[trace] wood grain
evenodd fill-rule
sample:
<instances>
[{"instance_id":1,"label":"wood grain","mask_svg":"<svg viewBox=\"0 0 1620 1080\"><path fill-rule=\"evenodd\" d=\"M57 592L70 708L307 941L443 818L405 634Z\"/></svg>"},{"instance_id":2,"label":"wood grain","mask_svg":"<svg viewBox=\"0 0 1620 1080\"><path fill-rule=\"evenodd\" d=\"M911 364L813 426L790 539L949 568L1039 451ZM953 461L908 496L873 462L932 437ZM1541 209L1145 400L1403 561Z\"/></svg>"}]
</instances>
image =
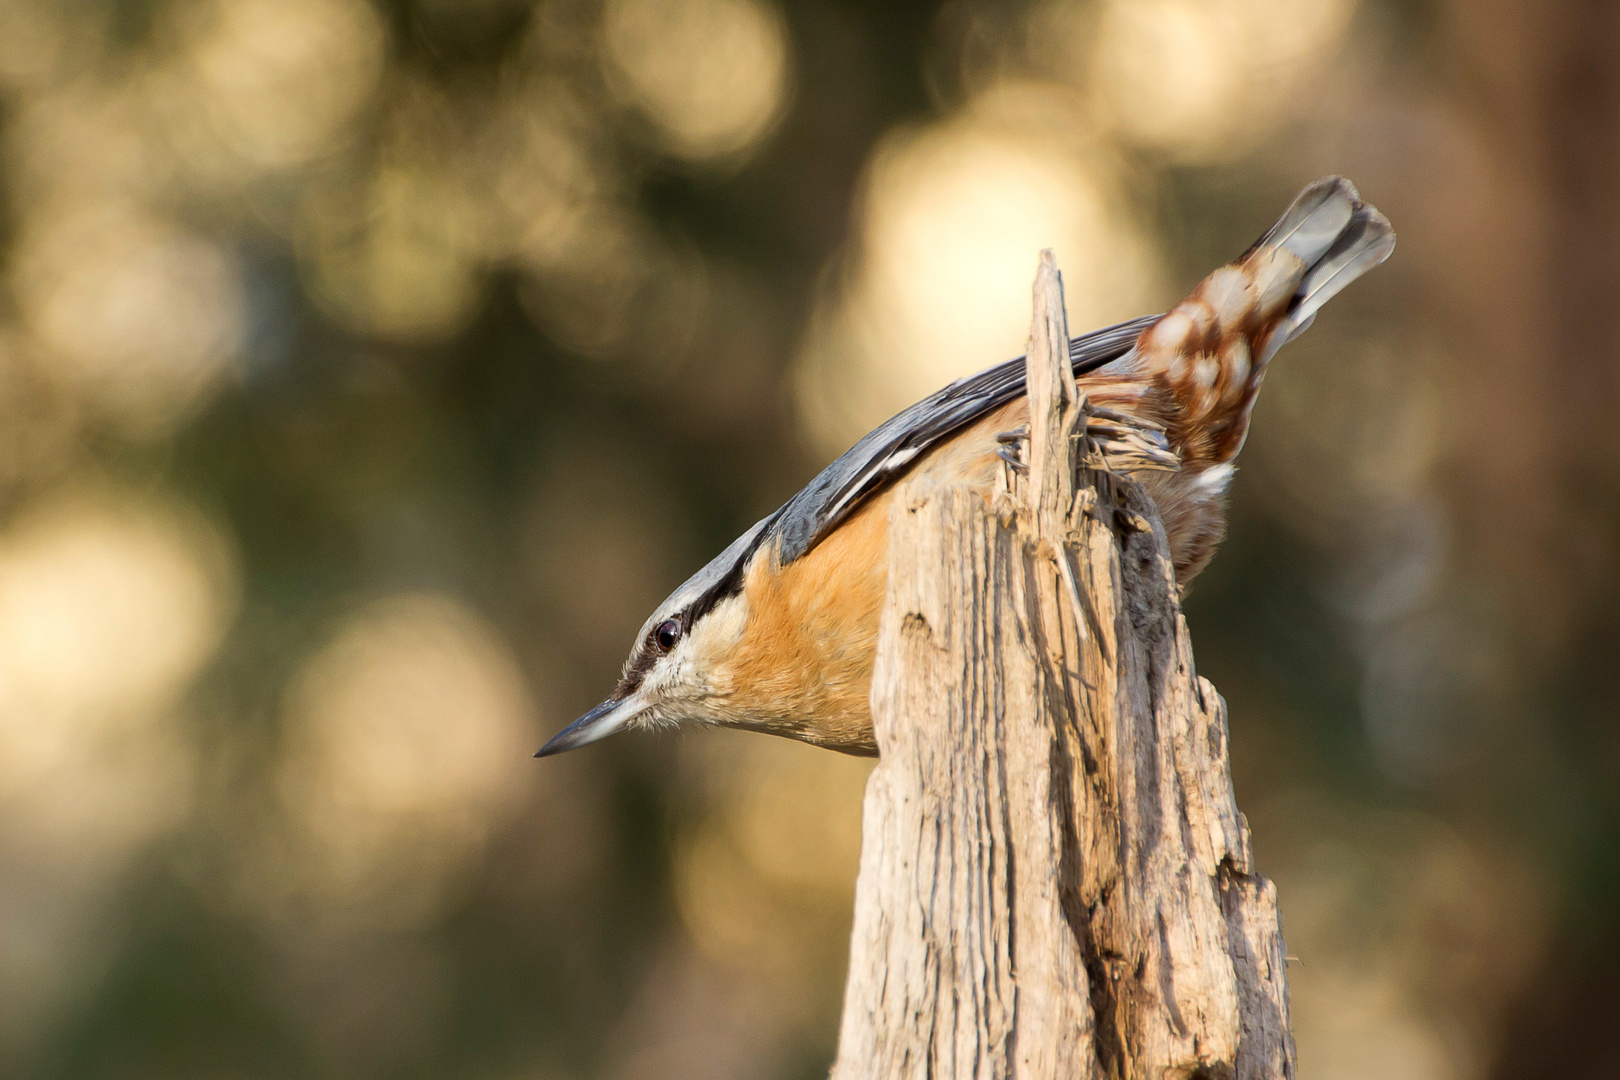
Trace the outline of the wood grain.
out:
<instances>
[{"instance_id":1,"label":"wood grain","mask_svg":"<svg viewBox=\"0 0 1620 1080\"><path fill-rule=\"evenodd\" d=\"M1112 474L1075 468L1096 455L1083 433L1087 409L1068 369L1061 283L1049 253L1042 253L1029 354L1031 420L1026 472L1007 469L993 486L908 482L896 495L890 517L890 571L871 694L880 759L868 785L848 986L833 1080L893 1078L1292 1078L1284 950L1272 885L1253 870L1246 824L1235 803L1228 770L1226 708L1211 684L1197 676L1160 521L1139 484Z\"/></svg>"}]
</instances>

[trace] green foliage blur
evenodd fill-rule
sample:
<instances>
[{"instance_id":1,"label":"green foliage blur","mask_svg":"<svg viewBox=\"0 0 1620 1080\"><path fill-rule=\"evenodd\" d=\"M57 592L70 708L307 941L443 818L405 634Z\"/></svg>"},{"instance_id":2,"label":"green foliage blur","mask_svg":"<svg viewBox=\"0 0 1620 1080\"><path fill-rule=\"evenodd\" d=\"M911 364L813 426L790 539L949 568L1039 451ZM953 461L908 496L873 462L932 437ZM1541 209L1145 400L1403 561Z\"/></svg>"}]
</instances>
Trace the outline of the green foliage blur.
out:
<instances>
[{"instance_id":1,"label":"green foliage blur","mask_svg":"<svg viewBox=\"0 0 1620 1080\"><path fill-rule=\"evenodd\" d=\"M1200 667L1229 699L1236 780L1261 867L1279 886L1303 1076L1450 1079L1618 1075L1606 1034L1620 1017L1620 769L1617 595L1620 230L1620 9L1588 0L1479 6L1455 0L1036 0L861 4L840 0L0 0L0 1076L29 1079L677 1080L824 1076L836 1037L866 763L735 732L634 734L540 763L528 755L611 687L637 626L660 598L873 424L950 379L1020 352L1037 249L1056 247L1077 331L1165 307L1258 236L1305 181L1342 172L1391 218L1401 239L1393 261L1347 292L1272 367L1236 483L1230 539L1187 601Z\"/></svg>"}]
</instances>

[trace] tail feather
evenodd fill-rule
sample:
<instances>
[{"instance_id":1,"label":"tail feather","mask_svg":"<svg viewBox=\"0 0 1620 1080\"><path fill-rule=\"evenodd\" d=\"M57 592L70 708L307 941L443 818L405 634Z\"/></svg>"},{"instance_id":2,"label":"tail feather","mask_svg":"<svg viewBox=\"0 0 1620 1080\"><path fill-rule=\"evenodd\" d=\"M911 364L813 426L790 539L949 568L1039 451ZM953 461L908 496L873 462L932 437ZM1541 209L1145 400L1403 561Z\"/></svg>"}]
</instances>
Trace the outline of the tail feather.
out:
<instances>
[{"instance_id":1,"label":"tail feather","mask_svg":"<svg viewBox=\"0 0 1620 1080\"><path fill-rule=\"evenodd\" d=\"M1275 224L1251 247L1250 252L1267 247L1281 247L1308 264L1312 263L1327 250L1351 221L1359 204L1358 194L1348 181L1340 177L1326 177L1310 184L1300 193Z\"/></svg>"},{"instance_id":2,"label":"tail feather","mask_svg":"<svg viewBox=\"0 0 1620 1080\"><path fill-rule=\"evenodd\" d=\"M1237 263L1214 270L1180 303L1140 332L1132 351L1079 377L1094 418L1086 430L1096 448L1087 461L1136 474L1156 501L1167 532L1178 581L1184 587L1209 559L1224 529L1224 501L1269 361L1280 346L1304 331L1329 299L1389 255L1396 239L1387 221L1342 178L1329 177L1307 186L1277 222ZM1121 415L1153 422L1132 427L1109 420Z\"/></svg>"},{"instance_id":3,"label":"tail feather","mask_svg":"<svg viewBox=\"0 0 1620 1080\"><path fill-rule=\"evenodd\" d=\"M1328 177L1309 185L1253 249L1279 248L1301 260L1305 267L1285 313L1275 326L1267 352L1271 353L1303 331L1326 302L1367 271L1386 260L1395 246L1395 235L1387 219L1375 208L1363 202L1352 184L1343 177Z\"/></svg>"},{"instance_id":4,"label":"tail feather","mask_svg":"<svg viewBox=\"0 0 1620 1080\"><path fill-rule=\"evenodd\" d=\"M1207 276L1183 302L1141 332L1131 353L1116 362L1117 372L1156 383L1174 403L1166 417L1170 445L1188 469L1228 462L1237 455L1247 434L1250 413L1269 361L1281 346L1301 333L1330 298L1389 255L1396 239L1385 217L1361 201L1353 186L1341 177L1329 177L1307 186L1277 222L1241 259Z\"/></svg>"}]
</instances>

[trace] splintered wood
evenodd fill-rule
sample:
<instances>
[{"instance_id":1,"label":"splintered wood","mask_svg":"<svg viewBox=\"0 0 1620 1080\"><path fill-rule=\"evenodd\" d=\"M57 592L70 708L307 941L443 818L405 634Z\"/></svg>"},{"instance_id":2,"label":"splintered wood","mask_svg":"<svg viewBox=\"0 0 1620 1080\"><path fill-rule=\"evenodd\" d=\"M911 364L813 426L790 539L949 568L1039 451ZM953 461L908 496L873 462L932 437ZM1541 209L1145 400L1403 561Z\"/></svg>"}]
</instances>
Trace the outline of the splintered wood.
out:
<instances>
[{"instance_id":1,"label":"splintered wood","mask_svg":"<svg viewBox=\"0 0 1620 1080\"><path fill-rule=\"evenodd\" d=\"M1137 484L1112 474L1076 470L1100 457L1069 365L1061 281L1048 251L1037 276L1028 369L1031 410L1026 476L1008 468L999 487L905 485L892 509L889 582L872 693L880 760L868 784L848 986L833 1080L1012 1078L1272 1079L1294 1076L1282 944L1272 884L1253 870L1245 821L1236 808L1228 769L1226 708L1211 684L1197 676L1158 513Z\"/></svg>"}]
</instances>

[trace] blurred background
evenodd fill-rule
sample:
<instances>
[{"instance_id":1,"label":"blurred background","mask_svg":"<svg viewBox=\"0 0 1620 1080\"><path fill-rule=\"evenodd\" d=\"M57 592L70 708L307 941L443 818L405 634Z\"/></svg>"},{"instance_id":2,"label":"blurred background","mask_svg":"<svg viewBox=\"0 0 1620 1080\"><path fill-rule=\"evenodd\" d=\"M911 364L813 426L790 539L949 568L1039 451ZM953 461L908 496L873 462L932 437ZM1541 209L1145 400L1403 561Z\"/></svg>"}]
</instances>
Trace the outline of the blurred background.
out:
<instances>
[{"instance_id":1,"label":"blurred background","mask_svg":"<svg viewBox=\"0 0 1620 1080\"><path fill-rule=\"evenodd\" d=\"M1395 222L1401 247L1273 366L1236 484L1232 536L1187 603L1201 668L1230 700L1235 777L1262 869L1279 884L1303 1077L1461 1080L1620 1075L1610 1044L1620 1018L1620 322L1620 7L1597 0L1003 0L862 4L839 0L0 0L0 1075L23 1078L619 1080L823 1077L836 1037L866 763L756 735L633 735L540 763L531 751L605 692L650 606L878 420L952 378L1021 352L1037 249L1057 248L1076 332L1165 307L1262 232L1306 180L1342 171Z\"/></svg>"}]
</instances>

